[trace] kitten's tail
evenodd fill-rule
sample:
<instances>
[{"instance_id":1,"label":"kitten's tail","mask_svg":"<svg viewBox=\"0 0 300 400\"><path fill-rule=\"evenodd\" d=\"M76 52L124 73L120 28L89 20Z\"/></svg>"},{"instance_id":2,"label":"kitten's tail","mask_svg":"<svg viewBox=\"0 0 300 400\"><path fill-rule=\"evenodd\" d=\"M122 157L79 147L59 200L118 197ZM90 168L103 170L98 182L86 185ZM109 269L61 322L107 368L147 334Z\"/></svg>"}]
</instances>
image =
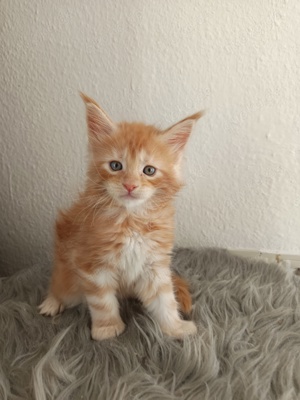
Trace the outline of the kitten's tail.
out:
<instances>
[{"instance_id":1,"label":"kitten's tail","mask_svg":"<svg viewBox=\"0 0 300 400\"><path fill-rule=\"evenodd\" d=\"M192 301L190 293L189 288L188 282L183 278L176 274L173 274L172 277L175 294L177 300L179 304L180 310L182 312L185 314L190 314L192 307Z\"/></svg>"}]
</instances>

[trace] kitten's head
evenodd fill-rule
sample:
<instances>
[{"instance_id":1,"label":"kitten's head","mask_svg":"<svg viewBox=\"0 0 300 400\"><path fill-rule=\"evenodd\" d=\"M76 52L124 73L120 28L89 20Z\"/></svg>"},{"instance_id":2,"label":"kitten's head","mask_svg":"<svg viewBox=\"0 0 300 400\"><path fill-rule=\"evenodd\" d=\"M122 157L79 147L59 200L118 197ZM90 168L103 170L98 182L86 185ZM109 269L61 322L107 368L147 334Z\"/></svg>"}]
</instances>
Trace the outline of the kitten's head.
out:
<instances>
[{"instance_id":1,"label":"kitten's head","mask_svg":"<svg viewBox=\"0 0 300 400\"><path fill-rule=\"evenodd\" d=\"M82 94L83 99L86 105L89 143L92 159L90 171L90 184L99 186L99 191L107 200L130 209L135 208L145 203L149 205L159 205L174 196L181 186L180 167L183 151L189 136L196 121L202 116L203 112L197 113L162 131L153 126L149 126L139 123L114 123L95 101Z\"/></svg>"}]
</instances>

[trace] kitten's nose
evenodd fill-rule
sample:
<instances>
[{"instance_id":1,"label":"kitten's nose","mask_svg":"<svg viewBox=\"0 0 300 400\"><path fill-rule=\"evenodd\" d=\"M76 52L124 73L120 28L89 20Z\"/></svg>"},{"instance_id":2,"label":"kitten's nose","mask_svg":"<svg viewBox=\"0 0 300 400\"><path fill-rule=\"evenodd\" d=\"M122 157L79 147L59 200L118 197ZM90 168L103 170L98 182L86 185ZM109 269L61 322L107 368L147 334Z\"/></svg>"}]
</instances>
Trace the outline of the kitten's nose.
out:
<instances>
[{"instance_id":1,"label":"kitten's nose","mask_svg":"<svg viewBox=\"0 0 300 400\"><path fill-rule=\"evenodd\" d=\"M132 184L123 184L123 185L126 189L128 192L129 193L130 193L138 186L136 186Z\"/></svg>"}]
</instances>

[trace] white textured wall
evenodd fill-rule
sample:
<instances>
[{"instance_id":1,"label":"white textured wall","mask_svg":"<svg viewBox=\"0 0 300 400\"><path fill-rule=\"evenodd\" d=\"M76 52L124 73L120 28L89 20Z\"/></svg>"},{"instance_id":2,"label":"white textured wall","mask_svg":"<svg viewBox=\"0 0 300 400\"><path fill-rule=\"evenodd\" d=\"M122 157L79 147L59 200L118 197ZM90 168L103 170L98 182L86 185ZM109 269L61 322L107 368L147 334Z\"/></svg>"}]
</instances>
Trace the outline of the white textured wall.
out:
<instances>
[{"instance_id":1,"label":"white textured wall","mask_svg":"<svg viewBox=\"0 0 300 400\"><path fill-rule=\"evenodd\" d=\"M53 224L57 208L69 204L83 178L86 156L85 118L83 104L77 93L81 90L92 96L116 119L137 119L166 126L201 108L209 110L206 117L199 123L186 151L186 169L187 185L178 201L178 220L177 243L181 245L214 245L232 248L249 248L300 254L300 0L281 1L195 0L126 0L120 1L88 0L1 0L1 68L0 72L1 106L1 254L6 269L18 268L51 259Z\"/></svg>"}]
</instances>

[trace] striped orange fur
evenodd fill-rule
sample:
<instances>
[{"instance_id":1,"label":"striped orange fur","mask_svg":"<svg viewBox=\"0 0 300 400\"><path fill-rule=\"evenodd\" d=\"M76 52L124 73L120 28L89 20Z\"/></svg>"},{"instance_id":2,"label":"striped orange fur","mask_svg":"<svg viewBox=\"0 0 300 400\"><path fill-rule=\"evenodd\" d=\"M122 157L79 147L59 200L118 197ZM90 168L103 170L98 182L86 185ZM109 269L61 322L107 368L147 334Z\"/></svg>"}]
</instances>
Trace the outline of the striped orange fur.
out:
<instances>
[{"instance_id":1,"label":"striped orange fur","mask_svg":"<svg viewBox=\"0 0 300 400\"><path fill-rule=\"evenodd\" d=\"M133 296L141 300L145 307L157 321L165 334L179 338L195 333L196 327L192 321L185 321L180 318L179 310L189 314L191 310L191 298L187 283L183 278L172 274L170 267L170 255L172 250L174 237L174 197L181 187L180 167L183 149L195 123L203 113L197 113L162 131L153 126L136 123L114 123L95 101L82 94L86 106L90 156L90 160L85 188L75 203L66 211L60 213L56 221L55 260L48 296L40 306L40 313L53 316L67 307L86 301L90 311L92 322L91 335L97 341L121 334L126 327L119 314L119 298Z\"/></svg>"}]
</instances>

